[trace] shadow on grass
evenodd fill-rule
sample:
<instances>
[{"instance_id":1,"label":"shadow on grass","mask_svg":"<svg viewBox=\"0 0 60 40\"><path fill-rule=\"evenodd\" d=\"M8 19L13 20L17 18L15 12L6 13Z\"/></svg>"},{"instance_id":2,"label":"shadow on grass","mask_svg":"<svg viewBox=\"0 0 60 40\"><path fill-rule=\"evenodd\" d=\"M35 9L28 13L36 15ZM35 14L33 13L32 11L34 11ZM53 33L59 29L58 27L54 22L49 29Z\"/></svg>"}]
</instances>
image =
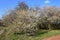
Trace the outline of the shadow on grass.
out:
<instances>
[{"instance_id":1,"label":"shadow on grass","mask_svg":"<svg viewBox=\"0 0 60 40\"><path fill-rule=\"evenodd\" d=\"M26 33L24 33L13 33L16 35L22 35Z\"/></svg>"},{"instance_id":2,"label":"shadow on grass","mask_svg":"<svg viewBox=\"0 0 60 40\"><path fill-rule=\"evenodd\" d=\"M37 36L35 37L39 36L48 32L48 30L39 30L41 31L37 31L33 36ZM16 35L24 35L26 33L21 32L23 33L13 33Z\"/></svg>"},{"instance_id":3,"label":"shadow on grass","mask_svg":"<svg viewBox=\"0 0 60 40\"><path fill-rule=\"evenodd\" d=\"M39 36L48 32L47 30L44 30L36 32L36 35L34 36Z\"/></svg>"}]
</instances>

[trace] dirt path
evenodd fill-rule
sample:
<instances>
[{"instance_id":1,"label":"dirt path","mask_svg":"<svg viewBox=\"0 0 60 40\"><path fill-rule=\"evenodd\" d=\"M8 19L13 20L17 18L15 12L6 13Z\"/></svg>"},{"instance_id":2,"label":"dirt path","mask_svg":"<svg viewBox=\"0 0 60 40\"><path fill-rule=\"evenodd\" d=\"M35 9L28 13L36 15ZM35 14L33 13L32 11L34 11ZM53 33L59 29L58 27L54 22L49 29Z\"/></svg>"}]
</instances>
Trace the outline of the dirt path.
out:
<instances>
[{"instance_id":1,"label":"dirt path","mask_svg":"<svg viewBox=\"0 0 60 40\"><path fill-rule=\"evenodd\" d=\"M56 35L48 38L42 39L45 40L60 40L60 35Z\"/></svg>"}]
</instances>

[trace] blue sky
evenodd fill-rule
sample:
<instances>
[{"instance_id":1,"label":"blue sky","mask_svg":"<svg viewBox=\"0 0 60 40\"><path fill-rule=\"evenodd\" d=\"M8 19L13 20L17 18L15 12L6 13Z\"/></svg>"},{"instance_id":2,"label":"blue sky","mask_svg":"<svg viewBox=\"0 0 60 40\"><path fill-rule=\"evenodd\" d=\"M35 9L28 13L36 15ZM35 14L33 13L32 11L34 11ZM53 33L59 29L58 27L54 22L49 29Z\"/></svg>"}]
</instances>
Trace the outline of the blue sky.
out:
<instances>
[{"instance_id":1,"label":"blue sky","mask_svg":"<svg viewBox=\"0 0 60 40\"><path fill-rule=\"evenodd\" d=\"M46 5L46 4L49 5L60 7L60 0L0 0L0 18L1 18L3 14L7 14L4 12L6 12L8 7L8 9L12 8L10 9L17 7L15 6L19 3L17 2L22 2L23 1L30 7L39 6L40 7Z\"/></svg>"}]
</instances>

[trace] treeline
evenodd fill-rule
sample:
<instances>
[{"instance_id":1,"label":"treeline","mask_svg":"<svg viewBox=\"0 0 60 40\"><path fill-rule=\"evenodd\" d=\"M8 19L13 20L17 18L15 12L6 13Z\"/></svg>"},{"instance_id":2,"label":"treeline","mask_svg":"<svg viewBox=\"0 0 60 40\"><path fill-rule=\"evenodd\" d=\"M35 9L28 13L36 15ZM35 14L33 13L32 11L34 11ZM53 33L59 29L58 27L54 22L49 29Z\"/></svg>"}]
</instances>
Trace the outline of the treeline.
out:
<instances>
[{"instance_id":1,"label":"treeline","mask_svg":"<svg viewBox=\"0 0 60 40\"><path fill-rule=\"evenodd\" d=\"M32 32L36 32L37 30L44 29L51 30L60 29L60 7L50 6L45 6L40 8L38 7L33 8L29 8L27 4L23 2L19 3L17 7L13 10L10 11L8 15L3 16L2 21L1 19L0 25L4 26L3 25L5 26L3 27L9 27L9 26L13 28L14 29L16 29L13 31L20 32L26 32L24 33L28 32L28 33Z\"/></svg>"}]
</instances>

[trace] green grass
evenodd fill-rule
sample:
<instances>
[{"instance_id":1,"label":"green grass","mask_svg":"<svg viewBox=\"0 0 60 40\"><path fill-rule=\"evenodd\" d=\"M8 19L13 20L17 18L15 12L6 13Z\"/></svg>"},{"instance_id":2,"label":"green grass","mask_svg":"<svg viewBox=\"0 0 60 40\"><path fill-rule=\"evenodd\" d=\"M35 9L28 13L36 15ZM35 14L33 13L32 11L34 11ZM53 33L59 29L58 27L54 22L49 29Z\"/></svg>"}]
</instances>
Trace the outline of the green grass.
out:
<instances>
[{"instance_id":1,"label":"green grass","mask_svg":"<svg viewBox=\"0 0 60 40\"><path fill-rule=\"evenodd\" d=\"M60 30L51 30L53 31L42 30L41 32L41 30L37 32L35 36L28 36L25 34L17 34L11 33L8 35L8 39L11 40L41 40L45 38L50 37L55 35L59 35L60 34ZM5 33L2 34L3 36L0 37L3 38L5 37L2 37L5 36L3 34Z\"/></svg>"},{"instance_id":2,"label":"green grass","mask_svg":"<svg viewBox=\"0 0 60 40\"><path fill-rule=\"evenodd\" d=\"M8 40L41 40L45 38L50 37L55 35L59 35L60 34L60 30L50 30L52 31L46 30L39 30L36 34L35 36L28 36L25 34L15 34L14 31L11 30L11 32L8 31L8 28L6 32L5 28L1 27L0 30L5 30L3 34L0 36L0 40L5 40L7 32L8 33L9 32L8 36L7 34ZM9 27L9 29L10 29L10 28Z\"/></svg>"}]
</instances>

